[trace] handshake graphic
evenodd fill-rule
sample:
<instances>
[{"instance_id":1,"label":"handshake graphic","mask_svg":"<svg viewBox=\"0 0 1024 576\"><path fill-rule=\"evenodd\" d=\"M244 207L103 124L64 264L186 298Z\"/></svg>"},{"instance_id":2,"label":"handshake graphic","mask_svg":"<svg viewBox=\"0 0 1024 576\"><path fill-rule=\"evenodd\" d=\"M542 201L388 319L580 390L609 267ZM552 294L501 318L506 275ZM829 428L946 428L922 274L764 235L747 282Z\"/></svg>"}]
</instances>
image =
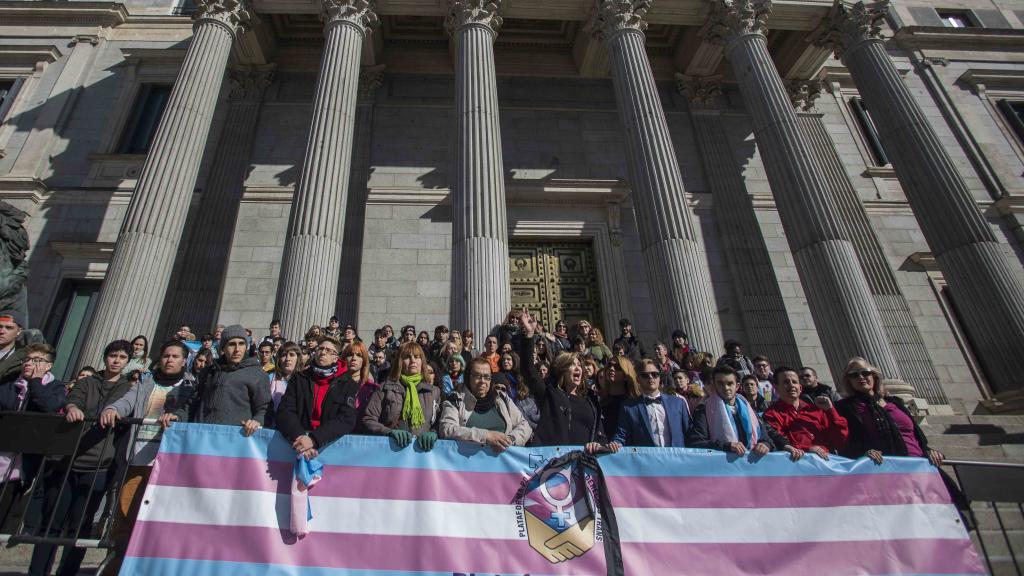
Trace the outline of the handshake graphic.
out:
<instances>
[{"instance_id":1,"label":"handshake graphic","mask_svg":"<svg viewBox=\"0 0 1024 576\"><path fill-rule=\"evenodd\" d=\"M552 563L559 563L581 556L594 546L596 523L588 505L586 486L577 486L569 468L549 472L531 482L523 502L529 545Z\"/></svg>"}]
</instances>

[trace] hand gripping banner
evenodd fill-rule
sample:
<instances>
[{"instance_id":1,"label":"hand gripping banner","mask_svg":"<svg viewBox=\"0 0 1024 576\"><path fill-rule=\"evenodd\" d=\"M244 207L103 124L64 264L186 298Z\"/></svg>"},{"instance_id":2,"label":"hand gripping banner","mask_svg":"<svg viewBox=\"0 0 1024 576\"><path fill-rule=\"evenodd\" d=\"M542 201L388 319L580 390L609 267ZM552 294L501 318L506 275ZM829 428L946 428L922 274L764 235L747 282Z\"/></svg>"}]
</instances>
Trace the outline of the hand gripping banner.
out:
<instances>
[{"instance_id":1,"label":"hand gripping banner","mask_svg":"<svg viewBox=\"0 0 1024 576\"><path fill-rule=\"evenodd\" d=\"M384 437L348 436L320 452L321 479L307 495L313 514L301 539L291 531L295 453L283 438L266 429L244 438L237 427L177 424L165 432L121 573L125 574L211 576L225 573L336 576L691 574L700 575L778 574L809 576L848 574L981 574L985 573L938 473L924 459L888 458L879 466L867 460L821 459L808 455L795 464L784 454L738 458L724 453L672 448L625 448L617 454L588 457L570 448L513 448L500 455L469 444L441 441L427 454L410 446L400 450Z\"/></svg>"}]
</instances>

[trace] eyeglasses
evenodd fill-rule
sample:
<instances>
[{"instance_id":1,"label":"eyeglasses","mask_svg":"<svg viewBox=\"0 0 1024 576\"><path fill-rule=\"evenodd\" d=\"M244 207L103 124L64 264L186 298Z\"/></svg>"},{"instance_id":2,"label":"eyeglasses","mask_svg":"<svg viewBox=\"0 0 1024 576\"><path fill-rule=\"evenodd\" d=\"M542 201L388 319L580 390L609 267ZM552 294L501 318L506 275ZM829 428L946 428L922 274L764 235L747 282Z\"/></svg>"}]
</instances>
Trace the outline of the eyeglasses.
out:
<instances>
[{"instance_id":1,"label":"eyeglasses","mask_svg":"<svg viewBox=\"0 0 1024 576\"><path fill-rule=\"evenodd\" d=\"M642 372L641 375L642 376L647 379L651 379L652 380L660 377L660 373L656 372Z\"/></svg>"},{"instance_id":2,"label":"eyeglasses","mask_svg":"<svg viewBox=\"0 0 1024 576\"><path fill-rule=\"evenodd\" d=\"M323 347L319 347L314 351L319 354L331 356L335 356L339 355L339 352L331 348Z\"/></svg>"},{"instance_id":3,"label":"eyeglasses","mask_svg":"<svg viewBox=\"0 0 1024 576\"><path fill-rule=\"evenodd\" d=\"M758 363L754 365L756 366L754 367L762 368L770 366L766 363Z\"/></svg>"},{"instance_id":4,"label":"eyeglasses","mask_svg":"<svg viewBox=\"0 0 1024 576\"><path fill-rule=\"evenodd\" d=\"M52 362L45 358L37 357L26 358L26 363L39 364L48 364Z\"/></svg>"},{"instance_id":5,"label":"eyeglasses","mask_svg":"<svg viewBox=\"0 0 1024 576\"><path fill-rule=\"evenodd\" d=\"M874 372L867 370L860 370L858 371L852 371L847 373L846 376L850 378L857 378L859 377L868 378L874 375Z\"/></svg>"},{"instance_id":6,"label":"eyeglasses","mask_svg":"<svg viewBox=\"0 0 1024 576\"><path fill-rule=\"evenodd\" d=\"M470 373L470 378L474 380L489 381L493 380L490 374L483 375L474 373Z\"/></svg>"}]
</instances>

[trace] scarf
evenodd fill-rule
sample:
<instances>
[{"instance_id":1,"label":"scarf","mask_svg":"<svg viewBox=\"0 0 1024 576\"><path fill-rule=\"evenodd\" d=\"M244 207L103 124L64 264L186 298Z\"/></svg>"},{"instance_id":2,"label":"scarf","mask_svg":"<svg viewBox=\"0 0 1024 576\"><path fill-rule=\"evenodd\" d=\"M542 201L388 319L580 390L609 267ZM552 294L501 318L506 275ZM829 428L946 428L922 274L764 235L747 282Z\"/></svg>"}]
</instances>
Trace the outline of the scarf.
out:
<instances>
[{"instance_id":1,"label":"scarf","mask_svg":"<svg viewBox=\"0 0 1024 576\"><path fill-rule=\"evenodd\" d=\"M424 425L425 421L421 405L418 396L417 386L423 379L422 373L413 375L400 375L399 379L406 389L406 392L401 415L401 419L408 422L410 430L415 430Z\"/></svg>"},{"instance_id":2,"label":"scarf","mask_svg":"<svg viewBox=\"0 0 1024 576\"><path fill-rule=\"evenodd\" d=\"M184 371L174 374L165 375L161 371L153 372L153 379L156 384L165 387L173 386L177 384L182 380Z\"/></svg>"},{"instance_id":3,"label":"scarf","mask_svg":"<svg viewBox=\"0 0 1024 576\"><path fill-rule=\"evenodd\" d=\"M335 376L339 371L342 363L339 361L329 367L324 368L314 365L311 366L312 375L314 380L326 380Z\"/></svg>"},{"instance_id":4,"label":"scarf","mask_svg":"<svg viewBox=\"0 0 1024 576\"><path fill-rule=\"evenodd\" d=\"M492 410L495 406L497 395L497 391L492 385L487 395L483 398L476 398L476 403L474 407L474 412L484 414Z\"/></svg>"},{"instance_id":5,"label":"scarf","mask_svg":"<svg viewBox=\"0 0 1024 576\"><path fill-rule=\"evenodd\" d=\"M738 429L729 409L722 398L715 394L706 399L706 412L708 423L708 432L711 439L718 442L734 442L741 441L748 449L752 449L759 441L758 432L758 419L753 409L744 397L737 395L735 399L738 419L740 425Z\"/></svg>"}]
</instances>

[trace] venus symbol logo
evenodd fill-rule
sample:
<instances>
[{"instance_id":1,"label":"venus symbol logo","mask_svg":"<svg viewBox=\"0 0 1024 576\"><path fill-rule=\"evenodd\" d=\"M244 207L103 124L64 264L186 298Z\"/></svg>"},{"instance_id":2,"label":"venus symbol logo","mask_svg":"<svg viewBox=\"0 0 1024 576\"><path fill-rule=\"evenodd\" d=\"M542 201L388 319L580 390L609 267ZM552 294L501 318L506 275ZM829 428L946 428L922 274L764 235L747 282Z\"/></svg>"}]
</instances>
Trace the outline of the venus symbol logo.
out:
<instances>
[{"instance_id":1,"label":"venus symbol logo","mask_svg":"<svg viewBox=\"0 0 1024 576\"><path fill-rule=\"evenodd\" d=\"M559 563L582 555L594 546L596 524L588 502L588 485L580 486L573 476L573 464L560 469L547 470L529 481L522 493L522 508L525 513L526 530L530 545L552 563Z\"/></svg>"}]
</instances>

